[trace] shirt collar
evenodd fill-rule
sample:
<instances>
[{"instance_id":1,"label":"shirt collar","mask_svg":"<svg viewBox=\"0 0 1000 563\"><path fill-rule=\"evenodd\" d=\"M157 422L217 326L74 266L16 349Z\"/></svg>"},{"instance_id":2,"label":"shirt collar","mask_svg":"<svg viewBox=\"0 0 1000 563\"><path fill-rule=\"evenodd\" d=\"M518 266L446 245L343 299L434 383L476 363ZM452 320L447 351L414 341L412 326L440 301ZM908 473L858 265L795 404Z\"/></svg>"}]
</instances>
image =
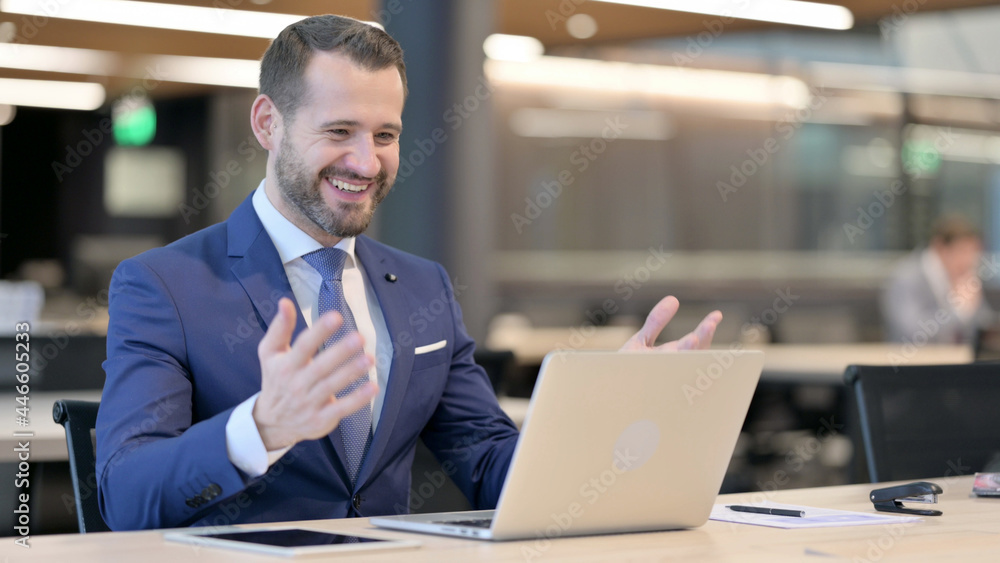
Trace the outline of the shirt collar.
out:
<instances>
[{"instance_id":1,"label":"shirt collar","mask_svg":"<svg viewBox=\"0 0 1000 563\"><path fill-rule=\"evenodd\" d=\"M922 252L921 259L921 265L931 287L938 301L943 304L946 303L951 287L947 272L940 258L932 248L927 248Z\"/></svg>"},{"instance_id":2,"label":"shirt collar","mask_svg":"<svg viewBox=\"0 0 1000 563\"><path fill-rule=\"evenodd\" d=\"M283 265L323 247L320 243L299 228L278 211L270 201L265 191L265 182L263 179L252 197L252 203L258 216L276 248ZM345 268L355 266L355 237L345 237L334 246L348 253L348 259L345 263Z\"/></svg>"}]
</instances>

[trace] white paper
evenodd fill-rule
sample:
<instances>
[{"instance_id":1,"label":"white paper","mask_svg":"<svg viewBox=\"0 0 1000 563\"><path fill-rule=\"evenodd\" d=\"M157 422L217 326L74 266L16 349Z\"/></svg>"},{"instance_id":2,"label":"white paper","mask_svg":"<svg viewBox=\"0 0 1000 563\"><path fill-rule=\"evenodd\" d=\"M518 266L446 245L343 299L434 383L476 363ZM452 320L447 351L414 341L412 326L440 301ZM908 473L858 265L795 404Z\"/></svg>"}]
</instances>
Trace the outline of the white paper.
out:
<instances>
[{"instance_id":1,"label":"white paper","mask_svg":"<svg viewBox=\"0 0 1000 563\"><path fill-rule=\"evenodd\" d=\"M877 513L858 512L767 502L754 505L755 506L805 511L804 517L795 517L739 512L727 508L728 504L715 504L711 513L710 520L783 528L802 528L835 527L866 525L881 525L895 523L909 523L923 520L915 516L899 516Z\"/></svg>"}]
</instances>

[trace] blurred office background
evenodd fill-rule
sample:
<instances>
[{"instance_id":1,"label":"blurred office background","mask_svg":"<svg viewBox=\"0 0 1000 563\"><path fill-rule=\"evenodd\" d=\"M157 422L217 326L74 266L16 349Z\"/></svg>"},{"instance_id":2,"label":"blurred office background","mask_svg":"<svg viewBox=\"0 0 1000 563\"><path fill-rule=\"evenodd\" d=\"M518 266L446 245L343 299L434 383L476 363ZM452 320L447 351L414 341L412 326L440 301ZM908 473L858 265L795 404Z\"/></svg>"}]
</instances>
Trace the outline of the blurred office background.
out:
<instances>
[{"instance_id":1,"label":"blurred office background","mask_svg":"<svg viewBox=\"0 0 1000 563\"><path fill-rule=\"evenodd\" d=\"M934 217L960 212L982 228L988 256L1000 248L1000 73L1000 2L980 0L851 0L821 3L817 13L780 6L769 19L764 1L666 2L677 10L592 0L254 0L133 2L0 0L0 276L5 300L2 331L12 331L13 318L33 318L35 332L59 345L61 335L100 336L106 327L107 283L118 261L222 220L260 183L266 157L249 131L249 107L255 95L257 61L276 32L299 16L331 12L379 22L404 45L410 84L397 185L378 211L370 235L389 244L440 261L451 273L469 330L484 347L519 351L522 368L536 362L530 343L576 348L615 346L664 294L676 295L683 306L667 337L682 335L713 308L725 312L716 343L849 344L883 340L877 293L897 260L925 242ZM813 403L828 418L838 411L829 388L800 386L775 393L758 413L763 428L794 428L799 434L758 433L740 447L751 458L765 439L774 459L815 437L821 421L800 419ZM827 444L799 461L831 465L836 471L795 471L805 484L843 481L851 443ZM101 385L100 366L76 363L80 378L41 373L40 384L59 390ZM178 17L152 11L158 6L201 6L208 11ZM987 299L997 306L995 269L981 269ZM682 4L723 6L716 15L678 11ZM772 468L736 486L765 489ZM522 370L509 382L511 391L531 391ZM256 25L261 14L280 14Z\"/></svg>"},{"instance_id":2,"label":"blurred office background","mask_svg":"<svg viewBox=\"0 0 1000 563\"><path fill-rule=\"evenodd\" d=\"M743 324L763 314L780 289L800 297L788 311L762 320L772 340L787 342L879 341L883 336L874 297L895 258L924 242L934 216L960 211L982 227L990 250L996 247L999 77L995 53L1000 12L987 1L839 2L850 10L790 24L737 18L753 2L719 2L734 16L697 14L604 2L502 0L466 2L234 0L227 2L164 2L158 4L210 6L209 12L182 22L233 33L253 30L223 7L253 13L308 14L332 11L382 23L405 45L412 89L406 110L399 182L371 228L373 237L443 262L464 289L460 297L470 330L482 342L497 314L519 313L536 325L571 326L589 321L584 313L611 299L618 307L610 322L632 323L665 291L681 297L688 321L718 306L727 314L719 340L736 341ZM265 156L250 134L247 109L254 96L256 62L268 39L86 21L102 16L75 14L79 2L3 1L0 27L1 209L0 275L7 280L37 279L46 289L44 320L90 322L99 314L109 273L121 259L221 220L260 182ZM139 12L139 22L169 21L169 16ZM653 248L657 269L641 271ZM268 37L289 18L263 27Z\"/></svg>"}]
</instances>

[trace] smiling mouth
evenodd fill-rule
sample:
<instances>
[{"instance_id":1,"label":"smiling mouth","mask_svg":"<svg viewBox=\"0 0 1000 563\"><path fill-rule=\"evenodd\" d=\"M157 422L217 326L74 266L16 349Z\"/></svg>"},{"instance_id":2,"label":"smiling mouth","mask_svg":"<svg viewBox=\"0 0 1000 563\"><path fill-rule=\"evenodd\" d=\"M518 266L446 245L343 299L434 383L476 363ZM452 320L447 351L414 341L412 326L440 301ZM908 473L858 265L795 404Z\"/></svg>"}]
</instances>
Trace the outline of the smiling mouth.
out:
<instances>
[{"instance_id":1,"label":"smiling mouth","mask_svg":"<svg viewBox=\"0 0 1000 563\"><path fill-rule=\"evenodd\" d=\"M349 193L359 193L363 191L368 187L369 183L359 184L353 184L343 180L327 178L331 185L342 191Z\"/></svg>"}]
</instances>

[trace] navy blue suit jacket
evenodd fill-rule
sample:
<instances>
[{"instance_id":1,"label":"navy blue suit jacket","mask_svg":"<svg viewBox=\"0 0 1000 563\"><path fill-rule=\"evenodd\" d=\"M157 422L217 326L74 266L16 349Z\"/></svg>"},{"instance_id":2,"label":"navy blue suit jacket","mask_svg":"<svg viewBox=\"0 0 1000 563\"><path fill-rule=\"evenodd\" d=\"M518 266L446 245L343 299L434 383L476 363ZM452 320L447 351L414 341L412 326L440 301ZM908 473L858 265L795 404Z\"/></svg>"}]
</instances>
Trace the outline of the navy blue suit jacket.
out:
<instances>
[{"instance_id":1,"label":"navy blue suit jacket","mask_svg":"<svg viewBox=\"0 0 1000 563\"><path fill-rule=\"evenodd\" d=\"M297 444L261 477L250 479L227 459L225 425L233 408L262 388L257 347L284 296L295 300L278 254L247 197L227 221L121 263L110 285L107 378L97 424L97 470L101 512L111 528L117 530L364 516L406 512L416 440L421 436L475 507L495 507L517 438L517 429L499 407L485 372L473 362L474 343L466 333L450 279L440 265L385 246L361 235L356 242L356 254L365 269L382 310L394 349L381 417L355 486L346 475L341 433ZM415 348L445 340L444 348L416 355ZM300 310L295 335L307 328Z\"/></svg>"}]
</instances>

